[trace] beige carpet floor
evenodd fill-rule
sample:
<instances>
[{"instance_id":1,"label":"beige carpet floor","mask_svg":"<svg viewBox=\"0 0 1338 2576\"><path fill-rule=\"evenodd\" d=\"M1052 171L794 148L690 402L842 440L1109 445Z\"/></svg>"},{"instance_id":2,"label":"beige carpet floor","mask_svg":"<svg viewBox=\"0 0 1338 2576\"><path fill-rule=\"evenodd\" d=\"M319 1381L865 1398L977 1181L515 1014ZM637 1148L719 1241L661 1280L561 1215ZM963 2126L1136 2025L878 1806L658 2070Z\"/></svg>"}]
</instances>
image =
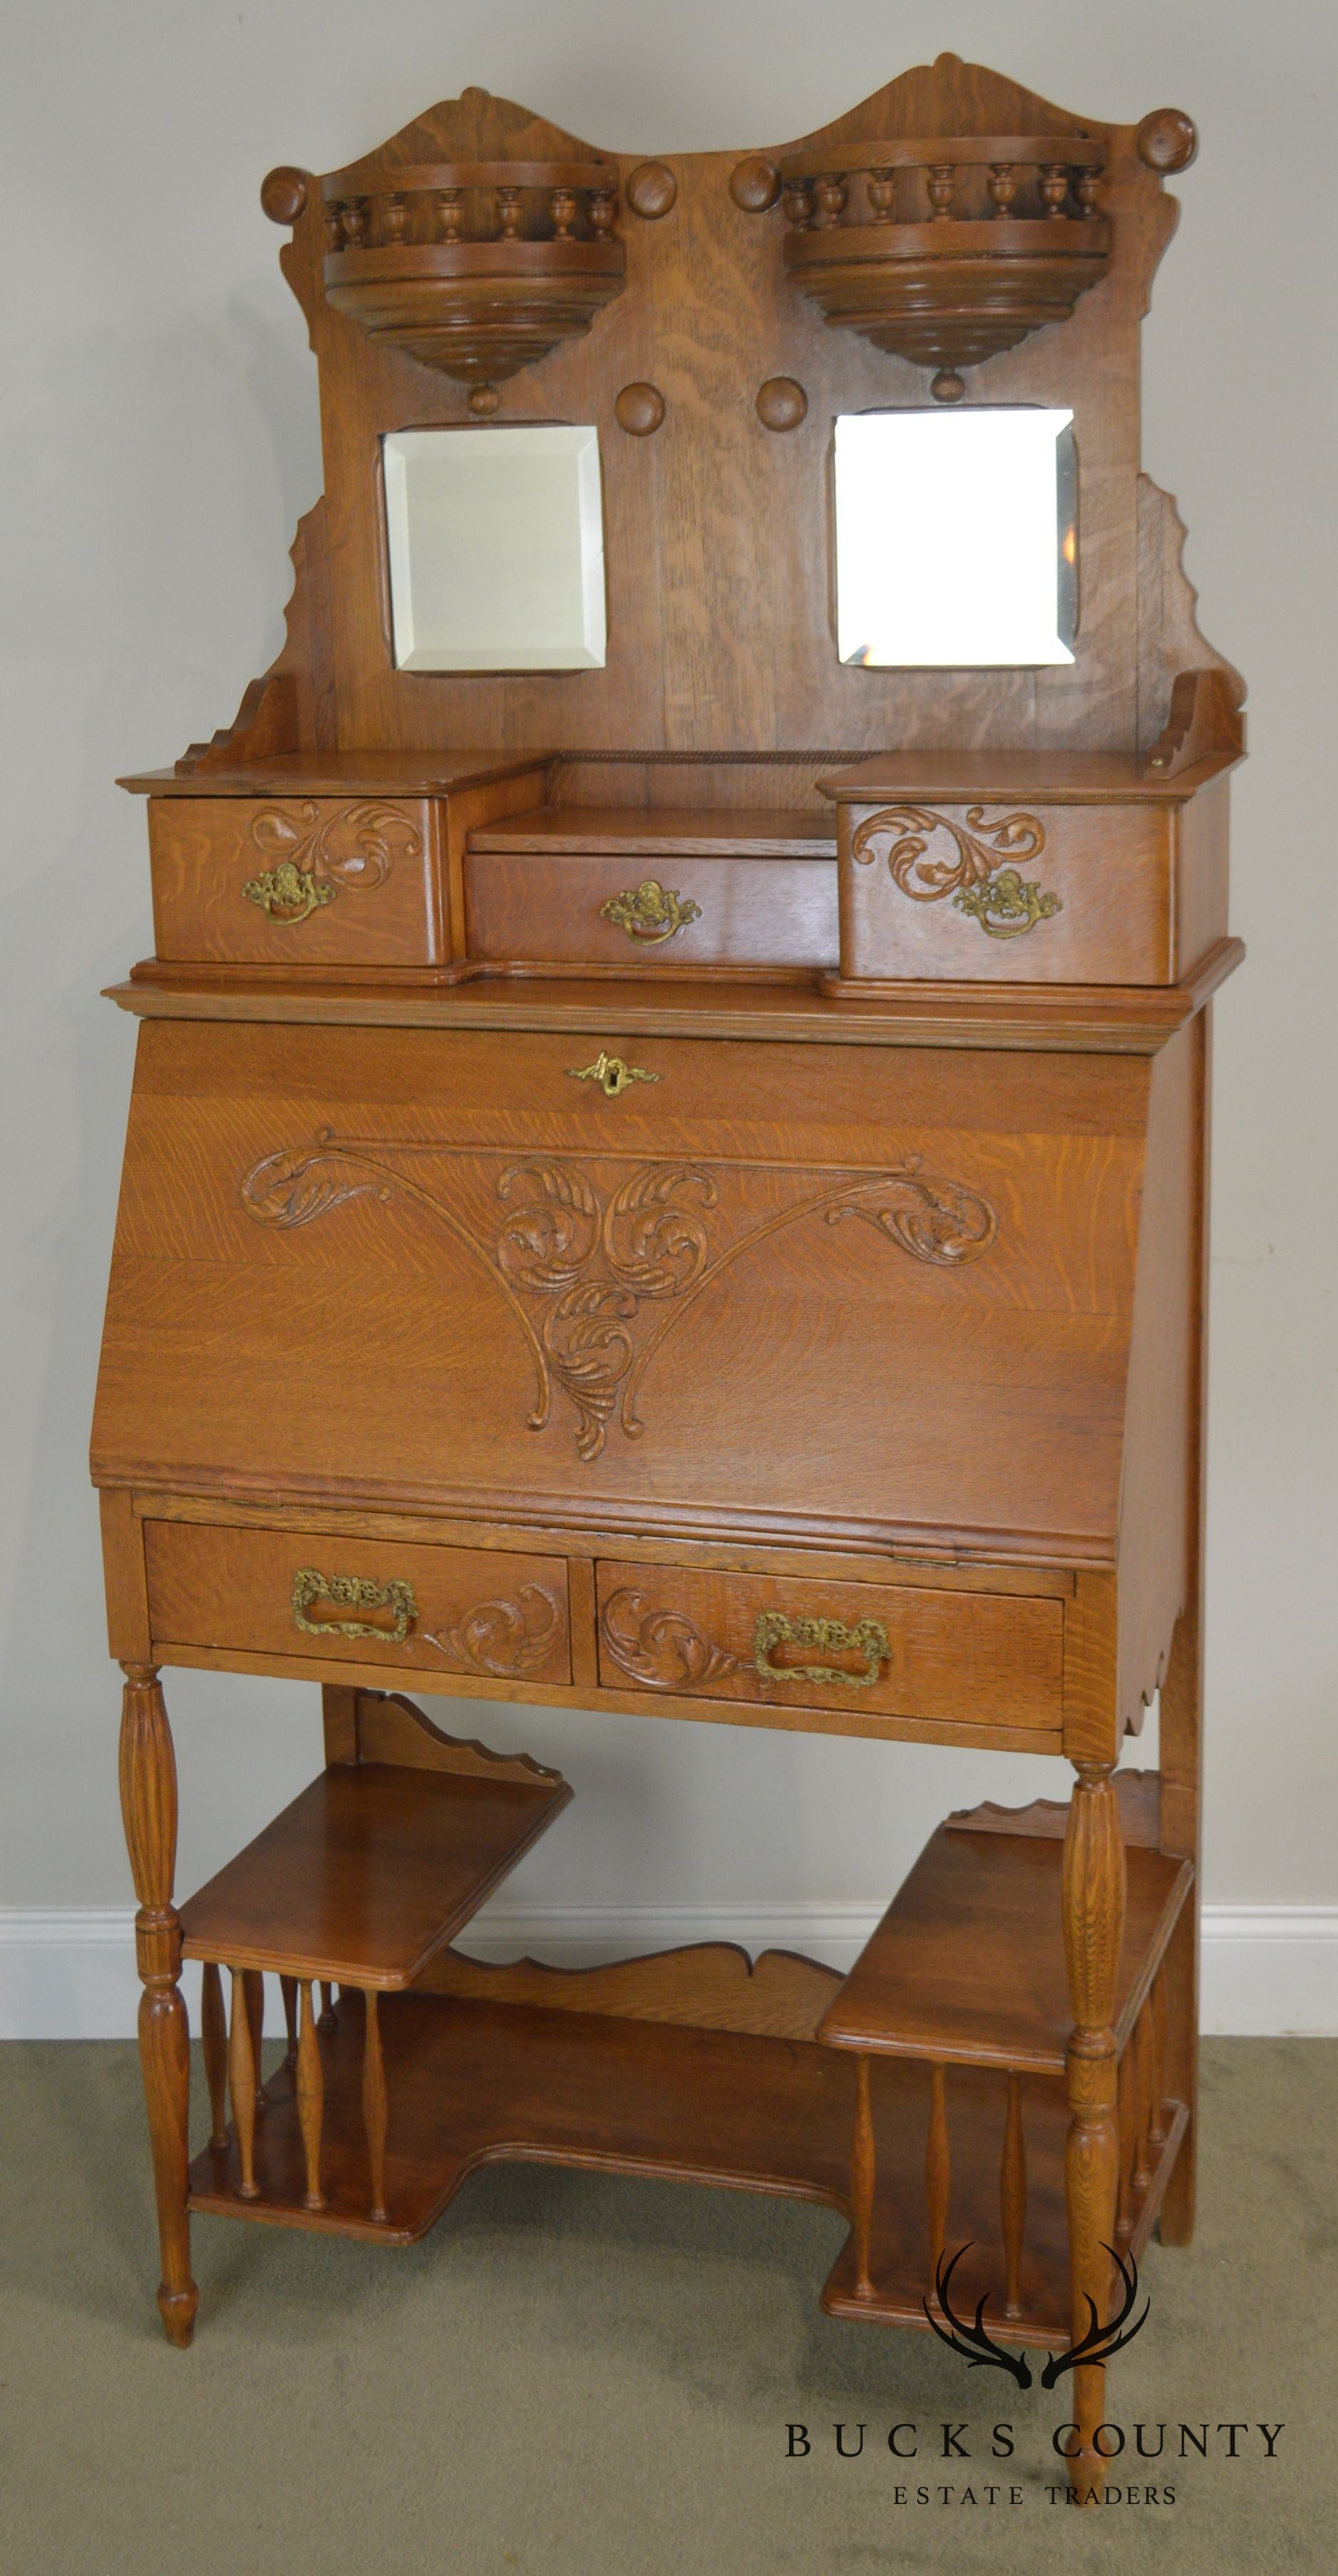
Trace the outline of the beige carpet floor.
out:
<instances>
[{"instance_id":1,"label":"beige carpet floor","mask_svg":"<svg viewBox=\"0 0 1338 2576\"><path fill-rule=\"evenodd\" d=\"M134 2049L122 2044L9 2045L0 2054L0 2566L8 2576L852 2576L880 2569L1202 2571L1204 2576L1304 2576L1338 2566L1338 2236L1335 2223L1338 2045L1282 2040L1208 2044L1201 2226L1191 2251L1149 2249L1150 2324L1110 2373L1110 2418L1164 2453L1117 2470L1121 2500L1085 2516L1046 2495L1061 2474L1050 2445L1062 2398L965 2365L929 2338L824 2319L815 2296L844 2231L831 2213L738 2195L518 2165L477 2175L423 2246L395 2252L210 2219L194 2225L202 2313L191 2352L166 2347L152 2301L156 2261ZM917 2459L894 2463L886 2439L894 2422L918 2427ZM1210 2458L1179 2457L1179 2424L1209 2425ZM968 2458L942 2459L943 2423L967 2426ZM1013 2425L1014 2456L990 2457L998 2421ZM787 2458L789 2423L808 2426L810 2453ZM1283 2425L1268 2460L1258 2424Z\"/></svg>"}]
</instances>

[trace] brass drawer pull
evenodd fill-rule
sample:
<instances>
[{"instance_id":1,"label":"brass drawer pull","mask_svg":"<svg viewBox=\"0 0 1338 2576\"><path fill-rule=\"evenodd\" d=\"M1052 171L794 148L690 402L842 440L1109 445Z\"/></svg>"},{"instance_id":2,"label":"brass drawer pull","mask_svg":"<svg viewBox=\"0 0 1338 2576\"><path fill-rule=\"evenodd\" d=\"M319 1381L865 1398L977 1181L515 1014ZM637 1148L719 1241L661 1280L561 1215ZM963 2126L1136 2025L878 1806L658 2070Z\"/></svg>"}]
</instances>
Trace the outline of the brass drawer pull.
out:
<instances>
[{"instance_id":1,"label":"brass drawer pull","mask_svg":"<svg viewBox=\"0 0 1338 2576\"><path fill-rule=\"evenodd\" d=\"M754 1634L754 1658L757 1671L764 1680L788 1679L869 1687L878 1680L881 1666L891 1658L885 1626L875 1619L864 1619L852 1627L838 1620L801 1616L792 1621L780 1611L764 1611L757 1615Z\"/></svg>"},{"instance_id":2,"label":"brass drawer pull","mask_svg":"<svg viewBox=\"0 0 1338 2576\"><path fill-rule=\"evenodd\" d=\"M953 897L954 906L975 919L989 937L1010 938L1025 935L1040 922L1063 910L1061 898L1053 892L1041 890L1035 881L1023 880L1017 868L1004 868L985 880L959 890Z\"/></svg>"},{"instance_id":3,"label":"brass drawer pull","mask_svg":"<svg viewBox=\"0 0 1338 2576\"><path fill-rule=\"evenodd\" d=\"M242 890L244 898L255 904L271 919L286 925L295 926L332 900L337 889L332 883L317 878L312 871L299 868L292 860L283 860L276 868L246 880Z\"/></svg>"},{"instance_id":4,"label":"brass drawer pull","mask_svg":"<svg viewBox=\"0 0 1338 2576\"><path fill-rule=\"evenodd\" d=\"M382 1586L367 1578L344 1575L329 1577L310 1567L294 1574L292 1605L295 1625L305 1633L320 1635L333 1633L352 1638L367 1637L398 1644L406 1640L417 1618L417 1603L411 1584L394 1578Z\"/></svg>"},{"instance_id":5,"label":"brass drawer pull","mask_svg":"<svg viewBox=\"0 0 1338 2576\"><path fill-rule=\"evenodd\" d=\"M683 897L651 877L632 890L623 890L600 906L601 916L622 928L632 940L652 944L667 941L693 921L702 917L700 906L692 899Z\"/></svg>"},{"instance_id":6,"label":"brass drawer pull","mask_svg":"<svg viewBox=\"0 0 1338 2576\"><path fill-rule=\"evenodd\" d=\"M607 1098L615 1098L634 1083L652 1083L660 1081L661 1076L629 1064L619 1056L609 1056L602 1050L594 1063L585 1069L568 1069L568 1079L597 1082Z\"/></svg>"}]
</instances>

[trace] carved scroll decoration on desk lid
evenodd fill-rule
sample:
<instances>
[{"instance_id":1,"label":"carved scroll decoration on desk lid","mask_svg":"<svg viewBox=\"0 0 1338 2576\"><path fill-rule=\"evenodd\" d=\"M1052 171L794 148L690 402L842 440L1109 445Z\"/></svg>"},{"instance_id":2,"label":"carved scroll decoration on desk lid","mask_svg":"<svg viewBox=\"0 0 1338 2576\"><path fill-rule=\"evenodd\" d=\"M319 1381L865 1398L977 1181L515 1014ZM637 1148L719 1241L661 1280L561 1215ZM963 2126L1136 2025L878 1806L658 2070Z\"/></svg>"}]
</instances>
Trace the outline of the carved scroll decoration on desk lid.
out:
<instances>
[{"instance_id":1,"label":"carved scroll decoration on desk lid","mask_svg":"<svg viewBox=\"0 0 1338 2576\"><path fill-rule=\"evenodd\" d=\"M271 1152L242 1175L239 1195L255 1222L284 1229L302 1226L361 1196L387 1203L400 1198L438 1220L482 1264L508 1304L535 1366L536 1392L527 1427L542 1432L550 1422L555 1385L575 1413L577 1453L589 1463L602 1455L613 1419L627 1439L643 1435L637 1399L650 1363L705 1289L739 1257L783 1228L820 1213L829 1227L855 1216L914 1260L950 1270L986 1254L998 1234L998 1216L990 1202L961 1182L925 1171L918 1154L886 1172L812 1176L819 1185L811 1197L769 1211L721 1241L720 1187L707 1164L638 1162L616 1188L601 1185L577 1156L555 1153L505 1164L493 1187L501 1218L489 1241L449 1198L397 1167L394 1158L453 1159L462 1150L430 1138L345 1138L321 1128L311 1145ZM737 1178L756 1167L733 1162L724 1168Z\"/></svg>"}]
</instances>

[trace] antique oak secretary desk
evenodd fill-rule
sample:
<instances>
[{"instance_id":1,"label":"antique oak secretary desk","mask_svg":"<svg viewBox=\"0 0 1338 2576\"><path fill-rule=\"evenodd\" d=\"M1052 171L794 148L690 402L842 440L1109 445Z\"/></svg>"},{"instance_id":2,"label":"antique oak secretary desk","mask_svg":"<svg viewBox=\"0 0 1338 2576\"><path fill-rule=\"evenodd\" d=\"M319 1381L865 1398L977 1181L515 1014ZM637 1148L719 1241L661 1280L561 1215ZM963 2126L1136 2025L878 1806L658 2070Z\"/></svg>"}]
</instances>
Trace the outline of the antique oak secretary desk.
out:
<instances>
[{"instance_id":1,"label":"antique oak secretary desk","mask_svg":"<svg viewBox=\"0 0 1338 2576\"><path fill-rule=\"evenodd\" d=\"M1226 932L1226 774L1242 750L1241 681L1197 633L1174 505L1139 473L1139 327L1195 132L1176 110L1104 127L945 56L798 144L740 154L619 159L474 89L329 178L279 168L261 191L319 362L326 492L299 528L286 645L226 733L128 785L147 799L157 952L114 995L142 1020L94 1433L113 1653L126 1671L121 1787L137 1896L142 2038L169 2338L192 2336L192 2210L409 2242L487 2157L564 2159L821 2199L851 2218L823 2303L835 2314L924 2327L940 2264L970 2239L947 2296L1005 2346L1059 2349L1123 2306L1120 2260L1192 2230L1200 1743L1203 1307L1209 996L1241 954ZM571 1794L557 1773L450 1738L399 1693L399 1689L1069 1757L1072 1804L957 1813L936 1831L852 1973L710 1945L580 1973L473 1962L451 1942ZM321 1683L326 1767L246 1851L177 1908L174 1762L159 1670L175 1663ZM1101 2492L1102 2341L1073 2373L1076 2486ZM182 1956L200 1960L209 2128L191 2140ZM260 2086L264 1972L281 1979L289 2054ZM1161 1773L1116 1767L1160 1688Z\"/></svg>"}]
</instances>

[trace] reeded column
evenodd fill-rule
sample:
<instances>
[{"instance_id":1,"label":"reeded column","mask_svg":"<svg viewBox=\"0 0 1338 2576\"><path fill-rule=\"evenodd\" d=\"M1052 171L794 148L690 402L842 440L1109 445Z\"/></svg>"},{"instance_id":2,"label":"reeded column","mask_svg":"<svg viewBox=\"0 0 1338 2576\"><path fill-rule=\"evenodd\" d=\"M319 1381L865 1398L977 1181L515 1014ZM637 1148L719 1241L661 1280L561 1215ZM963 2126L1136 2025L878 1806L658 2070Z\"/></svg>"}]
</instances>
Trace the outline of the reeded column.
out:
<instances>
[{"instance_id":1,"label":"reeded column","mask_svg":"<svg viewBox=\"0 0 1338 2576\"><path fill-rule=\"evenodd\" d=\"M1106 2248L1116 2243L1120 2150L1117 2110L1117 2062L1113 2022L1117 1974L1124 1929L1126 1867L1118 1804L1109 1766L1080 1763L1070 1805L1063 1866L1063 1932L1074 2027L1067 2050L1066 2075L1070 2123L1066 2144L1065 2169L1069 2246L1072 2338L1077 2342L1091 2330L1090 2296L1100 2317L1108 2316L1113 2265ZM1104 2366L1079 2364L1074 2373L1074 2413L1079 2439L1072 2461L1072 2483L1080 2496L1100 2500L1108 2470L1092 2439L1103 2417Z\"/></svg>"},{"instance_id":2,"label":"reeded column","mask_svg":"<svg viewBox=\"0 0 1338 2576\"><path fill-rule=\"evenodd\" d=\"M167 2337L180 2347L190 2344L199 2292L191 2274L188 2192L189 2038L186 2006L180 1990L181 1940L179 1919L172 1900L177 1838L177 1786L172 1738L156 1667L126 1664L119 1757L121 1809L138 1906L135 1929L138 1967L144 1990L139 2010L138 2035L154 2172L162 2273L157 2299Z\"/></svg>"}]
</instances>

